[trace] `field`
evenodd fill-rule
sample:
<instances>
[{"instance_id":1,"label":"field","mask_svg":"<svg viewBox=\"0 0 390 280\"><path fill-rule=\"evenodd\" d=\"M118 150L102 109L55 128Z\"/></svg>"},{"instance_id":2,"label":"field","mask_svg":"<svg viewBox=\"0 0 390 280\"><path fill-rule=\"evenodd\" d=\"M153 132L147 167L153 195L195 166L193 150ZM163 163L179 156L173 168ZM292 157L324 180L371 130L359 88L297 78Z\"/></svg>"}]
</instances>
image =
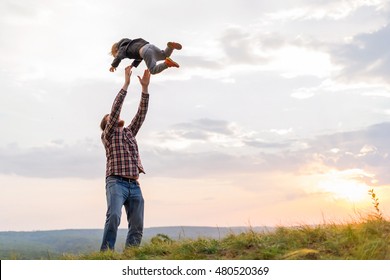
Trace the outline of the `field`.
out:
<instances>
[{"instance_id":1,"label":"field","mask_svg":"<svg viewBox=\"0 0 390 280\"><path fill-rule=\"evenodd\" d=\"M64 255L62 259L113 260L235 260L368 260L390 260L390 222L380 219L371 219L363 221L341 225L332 224L313 226L303 226L291 228L280 227L271 232L258 232L251 230L238 234L232 234L220 239L206 238L174 240L165 235L157 235L147 243L137 248L129 248L121 252L96 252L78 255Z\"/></svg>"},{"instance_id":2,"label":"field","mask_svg":"<svg viewBox=\"0 0 390 280\"><path fill-rule=\"evenodd\" d=\"M384 218L379 208L379 201L372 190L370 194L373 202L374 211L366 217L361 217L357 220L345 224L327 223L319 225L303 225L295 227L282 227L272 228L262 227L250 228L177 227L157 228L147 229L144 234L144 240L140 247L133 247L115 251L99 252L99 244L102 234L102 230L70 230L29 233L19 232L0 232L0 259L49 259L72 260L390 260L390 222ZM118 234L117 244L123 243L126 230L122 228Z\"/></svg>"}]
</instances>

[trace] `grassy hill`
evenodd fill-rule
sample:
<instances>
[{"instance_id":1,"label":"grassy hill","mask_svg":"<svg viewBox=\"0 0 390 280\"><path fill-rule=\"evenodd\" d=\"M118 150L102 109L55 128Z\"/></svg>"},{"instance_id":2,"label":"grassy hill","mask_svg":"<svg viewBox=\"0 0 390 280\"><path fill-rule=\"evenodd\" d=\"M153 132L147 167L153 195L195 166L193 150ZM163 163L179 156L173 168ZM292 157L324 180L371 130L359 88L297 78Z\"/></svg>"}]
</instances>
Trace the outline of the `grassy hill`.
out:
<instances>
[{"instance_id":1,"label":"grassy hill","mask_svg":"<svg viewBox=\"0 0 390 280\"><path fill-rule=\"evenodd\" d=\"M279 260L290 259L307 260L390 260L390 222L384 218L379 208L379 202L372 189L370 193L375 211L366 218L362 218L358 221L344 224L303 225L298 227L258 228L221 228L199 227L174 227L145 229L143 242L140 247L130 248L120 251L98 252L103 230L73 230L38 232L0 232L0 259L39 259L86 260L201 260L205 259L220 260ZM126 230L122 229L118 234L117 244L123 244Z\"/></svg>"},{"instance_id":2,"label":"grassy hill","mask_svg":"<svg viewBox=\"0 0 390 280\"><path fill-rule=\"evenodd\" d=\"M59 230L43 231L21 232L9 231L11 232L0 232L0 259L56 259L60 258L65 254L72 254L89 253L99 250L103 233L102 229L74 229L70 230ZM185 226L181 227L160 227L146 228L144 231L143 244L149 242L155 235L167 235L171 240L206 238L221 238L231 234L238 234L247 231L249 227L216 228L218 227L198 227ZM119 229L118 234L117 247L120 252L124 244L127 231L126 229ZM257 231L272 230L265 227L257 227L253 229Z\"/></svg>"},{"instance_id":3,"label":"grassy hill","mask_svg":"<svg viewBox=\"0 0 390 280\"><path fill-rule=\"evenodd\" d=\"M274 229L256 228L232 228L182 227L160 228L147 229L144 241L140 247L112 252L98 252L102 234L102 230L74 230L31 232L0 232L0 259L24 259L103 260L199 260L203 259L224 260L244 259L249 260L313 259L328 260L390 260L390 222L380 217L371 218L345 224L328 224L312 226L304 225L297 227L279 227ZM118 236L118 249L123 245L126 231L121 229Z\"/></svg>"},{"instance_id":4,"label":"grassy hill","mask_svg":"<svg viewBox=\"0 0 390 280\"><path fill-rule=\"evenodd\" d=\"M161 234L157 235L145 244L137 248L129 248L121 252L98 252L76 255L64 255L62 259L105 260L200 260L204 259L221 260L232 260L236 259L247 260L281 260L288 259L308 260L390 260L390 222L383 219L374 218L363 221L339 225L333 224L313 226L303 226L291 228L281 227L269 232L258 232L251 230L237 234L230 234L220 239L210 238L184 239L172 240L169 236Z\"/></svg>"}]
</instances>

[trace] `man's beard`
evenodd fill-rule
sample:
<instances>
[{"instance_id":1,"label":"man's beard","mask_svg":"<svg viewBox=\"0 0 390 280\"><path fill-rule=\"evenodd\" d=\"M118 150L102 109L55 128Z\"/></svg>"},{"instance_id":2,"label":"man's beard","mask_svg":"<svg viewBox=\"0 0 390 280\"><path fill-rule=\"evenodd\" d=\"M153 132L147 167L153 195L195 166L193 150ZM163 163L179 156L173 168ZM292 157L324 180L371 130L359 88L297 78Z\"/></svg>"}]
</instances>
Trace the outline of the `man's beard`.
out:
<instances>
[{"instance_id":1,"label":"man's beard","mask_svg":"<svg viewBox=\"0 0 390 280\"><path fill-rule=\"evenodd\" d=\"M119 120L118 125L116 126L120 127L124 127L125 121L123 120Z\"/></svg>"}]
</instances>

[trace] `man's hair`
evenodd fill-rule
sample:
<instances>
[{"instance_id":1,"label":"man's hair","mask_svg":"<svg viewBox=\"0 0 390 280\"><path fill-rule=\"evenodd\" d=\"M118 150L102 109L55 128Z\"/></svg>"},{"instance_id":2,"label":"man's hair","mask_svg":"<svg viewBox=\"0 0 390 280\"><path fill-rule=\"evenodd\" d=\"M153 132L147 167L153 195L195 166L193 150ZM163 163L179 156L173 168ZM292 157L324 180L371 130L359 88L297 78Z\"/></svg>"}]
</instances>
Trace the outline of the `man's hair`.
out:
<instances>
[{"instance_id":1,"label":"man's hair","mask_svg":"<svg viewBox=\"0 0 390 280\"><path fill-rule=\"evenodd\" d=\"M100 124L100 128L102 129L103 132L105 130L107 123L107 118L109 115L110 114L106 114L102 119Z\"/></svg>"}]
</instances>

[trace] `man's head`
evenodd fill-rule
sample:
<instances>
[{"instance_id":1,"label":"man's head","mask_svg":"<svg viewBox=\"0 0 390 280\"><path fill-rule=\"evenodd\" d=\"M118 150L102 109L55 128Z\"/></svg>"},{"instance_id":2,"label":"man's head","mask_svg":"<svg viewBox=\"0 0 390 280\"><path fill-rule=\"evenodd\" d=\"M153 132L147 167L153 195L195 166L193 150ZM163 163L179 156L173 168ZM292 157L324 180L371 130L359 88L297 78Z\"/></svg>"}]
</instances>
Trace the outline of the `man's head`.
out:
<instances>
[{"instance_id":1,"label":"man's head","mask_svg":"<svg viewBox=\"0 0 390 280\"><path fill-rule=\"evenodd\" d=\"M109 114L107 114L102 118L101 122L100 127L101 128L103 132L109 120ZM125 122L124 121L124 120L119 119L117 126L118 127L124 127Z\"/></svg>"}]
</instances>

